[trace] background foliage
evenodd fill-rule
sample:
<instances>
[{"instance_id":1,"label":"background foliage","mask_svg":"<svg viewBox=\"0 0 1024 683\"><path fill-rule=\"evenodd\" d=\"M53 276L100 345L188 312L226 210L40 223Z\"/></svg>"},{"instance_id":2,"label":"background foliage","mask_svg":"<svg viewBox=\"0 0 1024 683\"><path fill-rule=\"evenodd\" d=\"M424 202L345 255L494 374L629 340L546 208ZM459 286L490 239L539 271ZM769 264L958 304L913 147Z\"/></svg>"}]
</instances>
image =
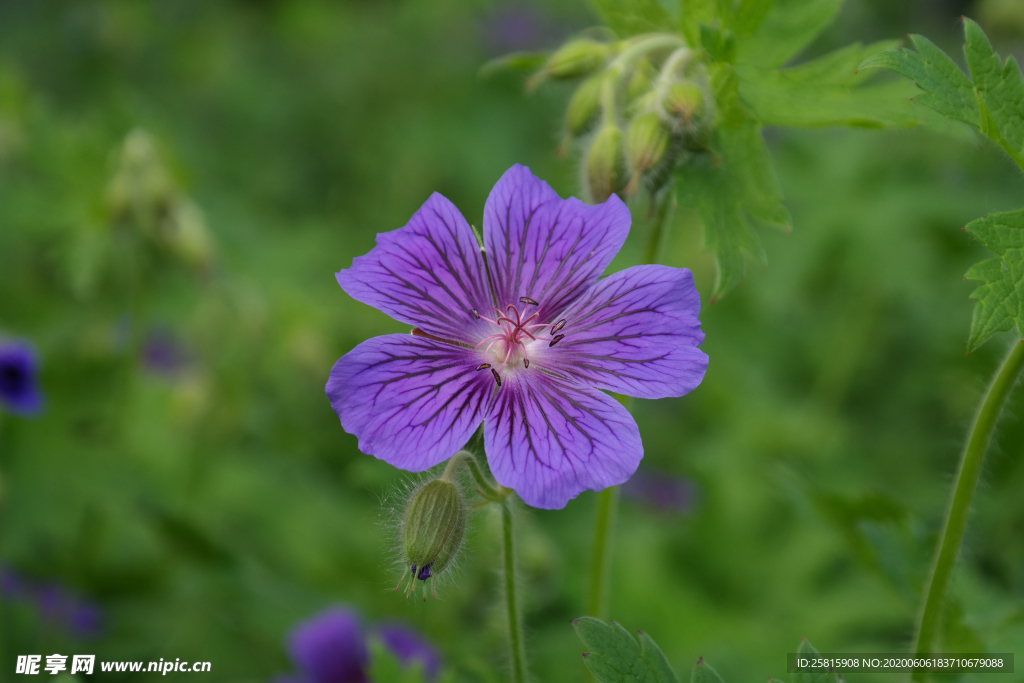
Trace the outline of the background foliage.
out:
<instances>
[{"instance_id":1,"label":"background foliage","mask_svg":"<svg viewBox=\"0 0 1024 683\"><path fill-rule=\"evenodd\" d=\"M398 228L433 190L443 193L478 225L487 191L508 165L524 162L565 196L577 191L574 164L554 157L558 121L568 91L552 85L524 99L521 80L506 74L478 81L479 64L512 50L548 48L599 19L584 3L223 1L213 2L0 3L0 333L32 340L42 353L47 409L34 421L0 414L0 562L24 576L59 583L103 609L99 634L80 637L26 602L0 595L0 678L10 677L15 653L95 652L100 659L196 658L213 662L211 680L262 681L291 668L282 643L292 624L331 603L353 604L368 621L403 618L434 639L458 681L502 680L502 620L495 609L496 519L477 516L457 581L426 605L396 597L388 510L405 475L356 451L322 393L333 360L366 337L403 328L340 292L332 273L372 246L374 233ZM901 651L909 645L917 601L964 433L985 383L1009 339L1002 335L965 357L971 306L962 273L991 254L960 229L978 215L1020 208L1021 176L1000 150L963 130L787 130L766 131L794 233L762 232L769 268L755 270L702 316L711 363L704 384L687 398L638 404L647 456L641 469L688 478L698 492L683 515L628 498L620 518L612 590L612 618L652 633L677 672L704 655L728 682L784 674L785 654L806 634L821 651ZM949 649L1011 651L1024 641L1024 428L1008 419L986 473L944 632ZM571 620L581 613L593 500L586 494L559 512L526 511L522 544L532 665L543 680L584 680ZM1019 49L1024 20L1013 3L849 1L836 21L795 62L850 44L926 34L962 64L960 13L978 17L1003 56ZM712 292L715 265L701 246L698 210L678 211L666 263L693 269L702 295ZM126 202L111 183L128 166L142 179ZM637 261L644 237L639 223L614 269ZM125 145L131 130L153 141L149 152Z\"/></svg>"}]
</instances>

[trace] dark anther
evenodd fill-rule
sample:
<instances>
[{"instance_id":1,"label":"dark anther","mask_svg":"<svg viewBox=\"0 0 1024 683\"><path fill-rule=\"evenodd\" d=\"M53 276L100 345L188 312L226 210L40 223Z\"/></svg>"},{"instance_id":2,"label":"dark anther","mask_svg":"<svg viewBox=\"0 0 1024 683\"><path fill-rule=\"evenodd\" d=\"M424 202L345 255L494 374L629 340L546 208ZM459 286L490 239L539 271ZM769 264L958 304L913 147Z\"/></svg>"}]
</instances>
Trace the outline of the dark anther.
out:
<instances>
[{"instance_id":1,"label":"dark anther","mask_svg":"<svg viewBox=\"0 0 1024 683\"><path fill-rule=\"evenodd\" d=\"M491 364L485 362L480 365L475 369L479 371L483 369L490 368Z\"/></svg>"},{"instance_id":2,"label":"dark anther","mask_svg":"<svg viewBox=\"0 0 1024 683\"><path fill-rule=\"evenodd\" d=\"M433 563L431 562L421 567L419 573L415 576L421 580L426 580L432 576L431 568Z\"/></svg>"},{"instance_id":3,"label":"dark anther","mask_svg":"<svg viewBox=\"0 0 1024 683\"><path fill-rule=\"evenodd\" d=\"M529 297L520 297L519 301L522 303L537 306L540 304L537 301Z\"/></svg>"},{"instance_id":4,"label":"dark anther","mask_svg":"<svg viewBox=\"0 0 1024 683\"><path fill-rule=\"evenodd\" d=\"M564 338L565 336L564 334L560 334L556 336L555 336L549 344L549 347L552 347Z\"/></svg>"},{"instance_id":5,"label":"dark anther","mask_svg":"<svg viewBox=\"0 0 1024 683\"><path fill-rule=\"evenodd\" d=\"M566 319L562 319L557 322L551 329L551 333L556 333L560 331L566 324L567 320Z\"/></svg>"},{"instance_id":6,"label":"dark anther","mask_svg":"<svg viewBox=\"0 0 1024 683\"><path fill-rule=\"evenodd\" d=\"M524 366L525 368L529 368L530 363L529 359L524 359Z\"/></svg>"},{"instance_id":7,"label":"dark anther","mask_svg":"<svg viewBox=\"0 0 1024 683\"><path fill-rule=\"evenodd\" d=\"M415 577L417 566L416 564L411 564L410 569L411 574Z\"/></svg>"},{"instance_id":8,"label":"dark anther","mask_svg":"<svg viewBox=\"0 0 1024 683\"><path fill-rule=\"evenodd\" d=\"M494 378L496 382L499 387L501 386L501 378L498 372L492 368L491 371Z\"/></svg>"},{"instance_id":9,"label":"dark anther","mask_svg":"<svg viewBox=\"0 0 1024 683\"><path fill-rule=\"evenodd\" d=\"M478 319L480 316L477 310L475 309L471 309L471 311L470 311L473 317Z\"/></svg>"}]
</instances>

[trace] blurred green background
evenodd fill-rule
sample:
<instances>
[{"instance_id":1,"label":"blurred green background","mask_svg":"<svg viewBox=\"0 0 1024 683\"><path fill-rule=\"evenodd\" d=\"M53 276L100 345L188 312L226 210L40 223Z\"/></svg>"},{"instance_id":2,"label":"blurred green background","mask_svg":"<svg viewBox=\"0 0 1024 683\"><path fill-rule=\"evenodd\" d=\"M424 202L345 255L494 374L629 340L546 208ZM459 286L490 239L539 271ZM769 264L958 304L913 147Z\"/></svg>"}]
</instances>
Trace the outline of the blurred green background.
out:
<instances>
[{"instance_id":1,"label":"blurred green background","mask_svg":"<svg viewBox=\"0 0 1024 683\"><path fill-rule=\"evenodd\" d=\"M211 660L210 681L262 681L292 669L283 642L294 624L330 604L351 604L369 623L397 617L430 636L459 681L505 680L503 621L498 605L496 521L488 511L475 517L457 579L426 604L397 597L392 511L409 476L357 451L355 439L343 432L322 391L332 362L364 338L406 328L342 293L332 274L372 247L375 233L399 228L434 190L447 196L478 226L489 188L512 163L527 164L564 196L578 192L575 162L555 156L567 90L554 84L525 97L520 75L476 76L482 62L513 50L549 48L598 20L582 0L543 3L435 0L332 3L311 0L98 2L0 2L0 334L31 340L40 350L47 409L34 420L0 414L0 564L28 580L59 586L101 610L97 628L75 630L30 602L0 595L0 680L12 680L17 653L95 653L100 660ZM637 403L647 455L641 469L687 479L695 492L686 512L664 511L634 495L623 500L614 563L611 617L652 634L681 673L702 655L730 682L785 675L785 657L805 635L822 651L902 651L909 646L920 591L965 433L981 393L1010 338L998 338L965 358L972 286L961 275L987 253L959 230L973 217L1024 206L1024 184L1011 162L963 131L769 130L769 139L796 228L791 236L763 233L770 264L702 313L710 367L702 387L681 399ZM949 650L1024 653L1024 433L1018 396L987 463L943 635ZM568 621L582 614L594 497L586 493L559 512L524 511L521 541L529 652L538 681L584 681L581 648ZM961 13L979 18L1003 54L1024 48L1024 12L1018 3L850 0L836 23L808 54L916 31L959 55ZM703 293L714 279L695 216L679 212L665 262L691 268ZM636 206L633 235L612 269L637 262L646 227Z\"/></svg>"}]
</instances>

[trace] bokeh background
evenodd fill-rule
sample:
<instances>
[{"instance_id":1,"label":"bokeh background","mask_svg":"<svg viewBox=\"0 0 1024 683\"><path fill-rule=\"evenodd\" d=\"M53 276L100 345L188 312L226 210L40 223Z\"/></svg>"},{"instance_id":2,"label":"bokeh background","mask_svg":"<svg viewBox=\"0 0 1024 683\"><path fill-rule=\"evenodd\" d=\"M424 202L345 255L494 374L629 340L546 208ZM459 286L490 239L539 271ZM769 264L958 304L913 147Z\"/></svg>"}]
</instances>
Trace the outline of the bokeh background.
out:
<instances>
[{"instance_id":1,"label":"bokeh background","mask_svg":"<svg viewBox=\"0 0 1024 683\"><path fill-rule=\"evenodd\" d=\"M489 511L476 515L456 579L427 604L395 595L393 511L410 476L359 452L331 410L322 390L333 361L366 337L405 328L342 293L332 274L372 247L375 233L399 228L434 190L450 198L478 226L488 190L510 164L525 163L564 195L578 192L576 162L555 156L568 89L552 84L527 97L518 73L478 78L480 64L513 50L547 49L598 20L583 0L546 3L469 0L329 2L318 0L40 2L0 1L0 335L32 341L40 353L46 406L33 420L0 413L0 680L12 680L16 654L91 653L108 660L211 660L213 672L176 677L261 682L293 669L284 644L293 626L329 605L348 605L369 624L401 619L433 641L455 681L505 680L503 621L498 605L496 523ZM1006 335L965 357L972 285L961 275L987 253L959 229L975 216L1024 206L1024 184L1011 162L964 131L776 130L767 133L796 227L790 236L764 232L769 264L702 313L710 364L703 386L681 399L636 404L647 456L620 509L611 603L613 619L653 635L681 673L703 655L732 683L785 674L785 657L805 635L822 651L903 651L910 643L917 603L964 436L981 393L1010 340ZM1024 653L1024 431L1016 398L987 462L944 635L950 649ZM560 511L523 511L521 540L528 647L538 681L584 681L581 648L568 622L583 613L594 496L586 493ZM1016 1L849 0L837 22L803 57L851 43L922 32L959 57L961 13L980 20L1003 54L1024 50L1024 8ZM665 262L691 268L702 292L714 278L695 214L678 212ZM633 235L612 269L637 262L646 226L638 205Z\"/></svg>"}]
</instances>

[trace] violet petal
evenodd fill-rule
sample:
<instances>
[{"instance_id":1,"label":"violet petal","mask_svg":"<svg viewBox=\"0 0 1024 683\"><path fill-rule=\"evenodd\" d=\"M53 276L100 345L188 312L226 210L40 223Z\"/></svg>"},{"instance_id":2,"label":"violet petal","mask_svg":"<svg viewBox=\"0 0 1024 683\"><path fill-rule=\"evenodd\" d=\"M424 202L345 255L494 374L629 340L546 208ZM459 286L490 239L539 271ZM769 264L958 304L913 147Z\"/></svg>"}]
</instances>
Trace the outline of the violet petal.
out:
<instances>
[{"instance_id":1,"label":"violet petal","mask_svg":"<svg viewBox=\"0 0 1024 683\"><path fill-rule=\"evenodd\" d=\"M492 190L485 205L483 231L498 306L518 305L520 297L527 296L539 302L540 320L546 322L585 292L600 276L624 243L630 227L630 212L617 196L613 196L601 204L590 206L573 197L563 201L544 181L537 178L525 166L515 165L502 176Z\"/></svg>"},{"instance_id":2,"label":"violet petal","mask_svg":"<svg viewBox=\"0 0 1024 683\"><path fill-rule=\"evenodd\" d=\"M584 490L599 490L625 482L636 469L644 453L638 428L633 418L620 403L594 388L531 370L511 374L496 395L485 422L485 447L492 474L501 485L514 489L528 506L558 510Z\"/></svg>"},{"instance_id":3,"label":"violet petal","mask_svg":"<svg viewBox=\"0 0 1024 683\"><path fill-rule=\"evenodd\" d=\"M617 272L601 280L561 315L567 321L561 331L566 336L557 346L544 354L544 364L553 371L567 373L599 388L635 397L651 399L685 395L700 384L706 371L709 357L697 347L705 338L699 323L700 300L690 270L659 265L643 265Z\"/></svg>"},{"instance_id":4,"label":"violet petal","mask_svg":"<svg viewBox=\"0 0 1024 683\"><path fill-rule=\"evenodd\" d=\"M466 443L484 416L487 401L493 393L495 384L489 373L476 371L480 361L467 349L412 335L392 334L370 339L358 345L335 364L326 387L327 394L346 431L358 437L360 450L408 471L422 471L448 458Z\"/></svg>"},{"instance_id":5,"label":"violet petal","mask_svg":"<svg viewBox=\"0 0 1024 683\"><path fill-rule=\"evenodd\" d=\"M473 317L472 310L482 311L493 305L488 290L487 279L478 245L470 227L454 205L440 194L434 193L405 226L397 230L377 235L376 245L368 254L354 258L352 266L335 274L339 285L352 297L384 312L397 320L422 329L438 337L472 345L489 334L487 324Z\"/></svg>"}]
</instances>

